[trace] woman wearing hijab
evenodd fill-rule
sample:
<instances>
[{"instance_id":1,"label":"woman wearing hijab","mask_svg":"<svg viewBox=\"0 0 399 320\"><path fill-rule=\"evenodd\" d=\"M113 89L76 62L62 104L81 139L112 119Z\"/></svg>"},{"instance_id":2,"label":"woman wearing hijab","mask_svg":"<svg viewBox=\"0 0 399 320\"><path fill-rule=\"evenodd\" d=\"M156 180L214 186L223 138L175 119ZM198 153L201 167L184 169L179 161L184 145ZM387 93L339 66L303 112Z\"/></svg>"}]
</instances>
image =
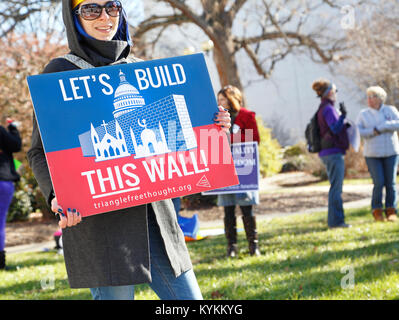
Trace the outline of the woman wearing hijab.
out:
<instances>
[{"instance_id":1,"label":"woman wearing hijab","mask_svg":"<svg viewBox=\"0 0 399 320\"><path fill-rule=\"evenodd\" d=\"M53 212L58 213L60 218L59 224L63 231L63 244L65 263L71 288L90 288L93 299L134 299L134 284L147 283L161 299L203 299L194 273L182 231L177 222L173 204L170 199L136 207L119 210L110 214L104 214L87 217L82 220L80 213L75 209L66 209L59 206L55 197L36 120L33 122L32 145L28 153L28 159L39 185ZM42 73L48 73L79 69L79 67L97 67L138 61L138 59L128 57L130 50L130 40L126 15L119 1L81 0L62 0L63 17L67 34L70 55L51 60ZM216 124L228 131L230 119L226 111L219 107L220 111L215 119Z\"/></svg>"}]
</instances>

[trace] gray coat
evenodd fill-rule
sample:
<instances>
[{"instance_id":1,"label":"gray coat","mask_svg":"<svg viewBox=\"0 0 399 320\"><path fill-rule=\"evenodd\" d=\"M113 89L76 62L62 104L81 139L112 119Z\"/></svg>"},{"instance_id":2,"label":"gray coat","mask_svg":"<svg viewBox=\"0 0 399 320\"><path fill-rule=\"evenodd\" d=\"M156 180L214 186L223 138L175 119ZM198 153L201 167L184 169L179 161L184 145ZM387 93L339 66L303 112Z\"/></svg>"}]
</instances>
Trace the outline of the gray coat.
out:
<instances>
[{"instance_id":1,"label":"gray coat","mask_svg":"<svg viewBox=\"0 0 399 320\"><path fill-rule=\"evenodd\" d=\"M83 218L82 222L74 227L63 229L63 245L65 262L71 288L90 288L104 286L115 286L128 285L151 282L147 210L147 205L130 208ZM192 268L190 259L183 234L177 222L176 215L171 199L162 201L151 203L169 261L176 277ZM63 14L67 32L69 45L72 52L95 66L126 62L129 47L125 41L110 41L104 48L104 42L92 40L85 42L79 41L72 20L70 0L63 0ZM27 154L29 162L40 188L49 204L54 196L53 188L37 123L34 118L31 147ZM78 69L78 67L63 58L53 59L46 67L44 73L58 72ZM48 108L56 108L55 105Z\"/></svg>"}]
</instances>

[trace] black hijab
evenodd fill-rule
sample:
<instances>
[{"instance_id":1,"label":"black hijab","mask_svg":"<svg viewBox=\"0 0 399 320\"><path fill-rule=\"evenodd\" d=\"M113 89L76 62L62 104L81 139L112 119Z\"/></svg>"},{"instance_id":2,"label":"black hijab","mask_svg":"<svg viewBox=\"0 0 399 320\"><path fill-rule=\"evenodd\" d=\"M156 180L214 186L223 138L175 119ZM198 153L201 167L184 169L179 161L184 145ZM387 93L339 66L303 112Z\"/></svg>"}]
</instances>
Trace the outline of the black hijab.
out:
<instances>
[{"instance_id":1,"label":"black hijab","mask_svg":"<svg viewBox=\"0 0 399 320\"><path fill-rule=\"evenodd\" d=\"M129 39L105 41L87 38L80 35L75 25L74 21L72 5L71 6L72 0L62 0L62 10L64 23L65 25L69 48L72 53L80 57L94 66L103 66L113 64L125 63L130 51L130 44L128 40ZM127 27L127 23L125 15L120 14L120 19L124 19L120 25Z\"/></svg>"}]
</instances>

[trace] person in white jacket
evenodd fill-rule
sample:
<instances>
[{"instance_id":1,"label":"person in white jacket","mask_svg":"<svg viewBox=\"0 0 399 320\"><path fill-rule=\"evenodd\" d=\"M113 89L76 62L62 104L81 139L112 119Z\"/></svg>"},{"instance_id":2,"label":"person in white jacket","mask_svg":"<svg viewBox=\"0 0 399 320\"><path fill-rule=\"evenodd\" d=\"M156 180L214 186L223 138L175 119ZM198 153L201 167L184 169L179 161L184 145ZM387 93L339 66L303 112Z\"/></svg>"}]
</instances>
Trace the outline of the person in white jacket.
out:
<instances>
[{"instance_id":1,"label":"person in white jacket","mask_svg":"<svg viewBox=\"0 0 399 320\"><path fill-rule=\"evenodd\" d=\"M398 161L399 147L398 136L396 130L399 130L399 111L393 106L385 105L387 94L384 89L378 86L374 86L367 89L367 94L368 108L361 110L356 121L360 134L364 141L364 154L367 165L374 184L371 204L373 217L377 221L397 221L396 208L397 203L396 186L396 180ZM386 219L384 216L383 201L383 189L385 187L385 209Z\"/></svg>"}]
</instances>

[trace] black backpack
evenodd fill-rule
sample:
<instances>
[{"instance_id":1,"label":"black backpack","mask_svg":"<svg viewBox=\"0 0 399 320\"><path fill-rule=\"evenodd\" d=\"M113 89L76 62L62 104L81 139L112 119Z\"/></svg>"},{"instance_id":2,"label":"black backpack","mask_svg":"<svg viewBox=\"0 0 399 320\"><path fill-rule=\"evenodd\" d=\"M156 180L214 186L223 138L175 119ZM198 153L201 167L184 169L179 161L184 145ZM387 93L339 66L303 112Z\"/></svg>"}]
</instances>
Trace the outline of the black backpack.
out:
<instances>
[{"instance_id":1,"label":"black backpack","mask_svg":"<svg viewBox=\"0 0 399 320\"><path fill-rule=\"evenodd\" d=\"M320 152L322 150L321 143L321 139L318 121L317 116L319 110L318 110L311 119L307 126L306 125L305 136L306 140L308 149L309 152L314 153Z\"/></svg>"}]
</instances>

